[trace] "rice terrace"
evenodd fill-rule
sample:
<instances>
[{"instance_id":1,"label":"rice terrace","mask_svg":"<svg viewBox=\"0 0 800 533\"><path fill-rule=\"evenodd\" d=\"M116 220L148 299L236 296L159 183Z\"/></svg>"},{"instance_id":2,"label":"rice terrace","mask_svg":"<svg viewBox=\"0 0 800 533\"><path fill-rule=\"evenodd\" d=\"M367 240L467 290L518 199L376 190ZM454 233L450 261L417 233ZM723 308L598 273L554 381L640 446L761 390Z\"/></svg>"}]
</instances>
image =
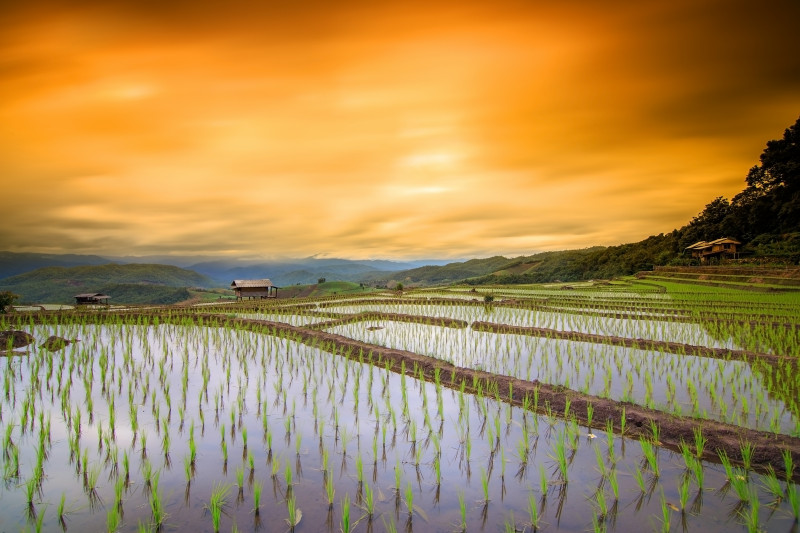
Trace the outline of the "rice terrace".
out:
<instances>
[{"instance_id":1,"label":"rice terrace","mask_svg":"<svg viewBox=\"0 0 800 533\"><path fill-rule=\"evenodd\" d=\"M800 352L800 294L792 284L758 291L732 283L704 283L667 270L613 281L469 287L465 285L238 302L222 301L189 306L80 308L74 310L17 312L0 316L5 353L2 367L0 529L9 530L136 531L631 531L796 531L800 514L800 375L796 369Z\"/></svg>"}]
</instances>

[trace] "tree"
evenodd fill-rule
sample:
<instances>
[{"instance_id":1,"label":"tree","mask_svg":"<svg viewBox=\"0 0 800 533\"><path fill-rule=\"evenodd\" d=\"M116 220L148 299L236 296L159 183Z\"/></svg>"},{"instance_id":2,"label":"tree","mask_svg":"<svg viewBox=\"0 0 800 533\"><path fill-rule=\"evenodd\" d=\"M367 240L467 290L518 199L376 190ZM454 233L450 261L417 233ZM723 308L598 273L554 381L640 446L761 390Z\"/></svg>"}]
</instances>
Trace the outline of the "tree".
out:
<instances>
[{"instance_id":1,"label":"tree","mask_svg":"<svg viewBox=\"0 0 800 533\"><path fill-rule=\"evenodd\" d=\"M318 280L318 284L322 284L325 283L326 279L327 278L321 277Z\"/></svg>"},{"instance_id":2,"label":"tree","mask_svg":"<svg viewBox=\"0 0 800 533\"><path fill-rule=\"evenodd\" d=\"M396 291L401 292L403 291L404 287L402 283L397 283L396 287Z\"/></svg>"},{"instance_id":3,"label":"tree","mask_svg":"<svg viewBox=\"0 0 800 533\"><path fill-rule=\"evenodd\" d=\"M19 296L9 291L2 291L0 294L0 313L5 313L8 307L14 304L15 301L18 300Z\"/></svg>"},{"instance_id":4,"label":"tree","mask_svg":"<svg viewBox=\"0 0 800 533\"><path fill-rule=\"evenodd\" d=\"M760 157L761 164L750 169L746 181L749 186L769 191L779 187L784 187L794 192L800 189L800 117L794 124L785 130L783 139L767 141L767 146Z\"/></svg>"},{"instance_id":5,"label":"tree","mask_svg":"<svg viewBox=\"0 0 800 533\"><path fill-rule=\"evenodd\" d=\"M746 179L748 188L734 199L734 205L738 206L738 213L746 215L753 229L747 233L754 236L764 233L785 233L796 232L800 227L800 117L795 124L786 129L782 139L768 141L765 149L760 156L761 164L751 168Z\"/></svg>"}]
</instances>

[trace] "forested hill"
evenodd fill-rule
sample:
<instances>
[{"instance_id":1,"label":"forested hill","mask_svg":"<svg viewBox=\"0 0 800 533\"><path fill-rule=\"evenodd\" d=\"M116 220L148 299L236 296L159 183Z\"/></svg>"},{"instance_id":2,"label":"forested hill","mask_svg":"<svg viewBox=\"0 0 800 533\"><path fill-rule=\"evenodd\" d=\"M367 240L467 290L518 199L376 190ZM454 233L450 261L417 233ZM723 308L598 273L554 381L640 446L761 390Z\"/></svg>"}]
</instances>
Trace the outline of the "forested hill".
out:
<instances>
[{"instance_id":1,"label":"forested hill","mask_svg":"<svg viewBox=\"0 0 800 533\"><path fill-rule=\"evenodd\" d=\"M68 267L47 267L0 280L0 292L7 290L20 296L20 303L38 302L57 303L74 303L74 295L89 292L102 292L110 295L113 303L172 303L189 298L185 287L212 287L216 285L211 279L196 272L169 265L137 264L106 264L108 265Z\"/></svg>"},{"instance_id":2,"label":"forested hill","mask_svg":"<svg viewBox=\"0 0 800 533\"><path fill-rule=\"evenodd\" d=\"M713 200L686 225L669 233L652 236L639 242L615 246L541 253L512 259L499 257L454 264L443 267L429 267L394 273L390 279L405 283L430 284L467 278L467 283L478 284L551 282L556 280L571 281L613 277L650 269L655 265L679 265L691 262L684 253L685 247L702 240L712 240L722 237L731 237L743 243L743 256L756 262L774 260L794 264L800 263L800 117L794 124L786 130L782 139L769 141L760 158L760 162L747 173L745 189L730 200L720 197Z\"/></svg>"}]
</instances>

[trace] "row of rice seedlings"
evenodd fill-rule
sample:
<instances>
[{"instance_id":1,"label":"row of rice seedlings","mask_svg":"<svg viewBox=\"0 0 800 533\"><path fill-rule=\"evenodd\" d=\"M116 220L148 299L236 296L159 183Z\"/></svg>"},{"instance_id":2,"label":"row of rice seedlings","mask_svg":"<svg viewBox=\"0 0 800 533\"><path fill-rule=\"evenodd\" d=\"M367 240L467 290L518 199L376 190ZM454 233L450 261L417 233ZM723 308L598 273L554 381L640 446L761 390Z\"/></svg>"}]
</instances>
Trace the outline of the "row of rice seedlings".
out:
<instances>
[{"instance_id":1,"label":"row of rice seedlings","mask_svg":"<svg viewBox=\"0 0 800 533\"><path fill-rule=\"evenodd\" d=\"M424 321L424 317L442 317L470 322L481 320L499 324L520 325L586 333L715 347L744 348L758 351L759 346L769 346L777 353L791 354L800 344L800 340L794 329L788 329L782 326L754 328L739 322L704 320L700 323L688 322L696 312L692 309L687 309L685 321L677 322L642 313L640 309L632 309L625 312L641 317L616 318L613 310L610 317L600 313L604 308L594 303L588 314L561 307L552 310L532 309L520 309L504 306L460 305L449 302L437 302L405 304L400 300L354 305L338 305L330 309L349 315L367 312L398 313L420 317L420 321ZM743 328L747 328L745 336Z\"/></svg>"},{"instance_id":2,"label":"row of rice seedlings","mask_svg":"<svg viewBox=\"0 0 800 533\"><path fill-rule=\"evenodd\" d=\"M501 405L489 409L490 393L485 396L481 392L465 402L465 392L444 391L440 383L428 384L414 383L421 391L433 386L438 400L429 406L421 417L411 416L416 411L406 407L410 395L405 390L412 384L404 378L400 379L400 388L382 386L381 382L392 377L390 371L372 366L362 366L350 361L327 357L298 358L296 350L282 354L281 350L273 351L267 348L267 343L253 342L250 335L241 335L220 331L218 339L214 339L216 332L209 334L208 340L219 345L220 349L214 357L221 366L222 372L215 371L215 375L220 377L219 388L215 388L212 381L209 397L219 392L219 399L213 403L203 395L202 388L195 394L185 396L198 399L198 406L186 405L185 410L193 410L204 405L204 410L215 411L220 415L229 409L231 416L231 430L237 427L243 447L247 440L247 425L241 426L242 414L248 410L248 401L252 401L253 396L230 396L231 384L235 385L232 390L246 388L249 377L244 375L246 368L254 363L262 363L263 373L258 379L266 380L266 376L274 370L278 380L273 397L264 400L265 406L258 402L262 415L262 424L271 417L291 421L287 427L299 442L303 440L294 423L296 419L294 401L304 398L316 404L310 409L317 412L316 422L318 428L324 425L318 423L326 418L336 420L337 414L356 406L355 419L350 419L347 426L339 422L320 432L320 440L332 438L338 433L340 440L332 439L345 465L348 455L357 454L356 463L363 466L361 446L357 444L352 452L344 442L343 436L352 433L351 442L361 442L362 427L374 427L374 437L383 434L381 448L395 449L397 464L404 463L410 458L412 480L422 465L435 463L431 451L438 448L431 443L444 437L448 418L442 414L442 396L450 394L454 404L459 406L459 416L453 419L459 432L466 464L461 467L462 476L469 471L469 462L473 460L471 450L472 442L492 441L492 445L483 449L497 449L497 438L500 437L500 453L504 456L506 448L519 440L514 436L509 443L506 439L518 432L509 419L500 415ZM145 408L150 403L150 413L142 423L157 433L162 433L162 444L159 456L166 466L166 458L173 445L171 440L166 447L163 443L164 436L175 430L169 421L169 409L161 407L161 399L169 387L168 370L175 362L174 354L155 355L151 346L149 355L145 349L142 361L131 365L132 379L136 380L137 371L147 376L158 376L158 383L145 385L145 390L133 393L136 400L140 394ZM99 429L109 427L107 423L109 410L114 402L108 400L92 409L96 412L96 422L83 425L82 432L83 439L98 436L97 454L104 450L117 449L115 432ZM139 443L142 459L142 477L152 493L153 483L155 478L155 496L151 496L149 504L154 507L152 520L154 524L157 518L163 516L159 509L163 510L158 489L158 475L153 475L153 467L147 455L147 432L140 431ZM556 441L550 455L557 457L566 457L577 449L577 442L573 436L575 432L573 425L569 424L556 432ZM403 486L402 497L411 516L414 512L415 494L409 480L403 480L405 468L399 466L394 470L402 476L396 484L400 495ZM326 386L336 413L322 409L315 396L309 399L307 393L308 389L322 392L324 397ZM554 481L547 480L543 494L549 484L566 485L569 478L569 463L565 467L562 459L556 459L558 474ZM482 490L485 500L489 500L489 485L492 471L491 467L482 469ZM354 395L339 386L340 382L355 383L371 383L370 387L365 387ZM295 472L287 466L283 473L287 492L293 485ZM373 424L360 426L359 418L374 412L376 406L378 410ZM88 477L93 468L88 468L88 448L83 447L83 471ZM393 447L401 434L408 448L404 451ZM167 338L172 333L174 340L183 340L178 335L178 328L166 328ZM392 406L397 396L407 398L396 411ZM71 404L71 413L81 413L86 406ZM299 381L307 375L311 386L299 388ZM366 441L374 443L372 457L377 458L377 439L373 438ZM122 427L125 423L124 414L117 420L116 427ZM242 339L245 348L231 350ZM295 444L295 455L300 456L301 444ZM195 341L191 349L200 349L199 342ZM477 417L478 423L468 424L472 417ZM492 431L491 440L484 432L482 438L481 427L483 432ZM209 386L200 384L203 378L198 378L198 388ZM280 425L281 421L274 421L266 426ZM118 384L114 381L107 384L113 389ZM356 407L359 402L367 407L363 410ZM238 365L239 374L229 370ZM334 380L326 381L324 376L333 376ZM471 400L477 407L470 411ZM227 434L222 427L223 443ZM363 485L363 473L357 475ZM152 385L158 387L150 391L146 390ZM119 374L109 373L116 380ZM385 402L374 401L382 396ZM286 397L291 388L293 396ZM209 362L198 363L198 368ZM526 421L523 427L530 429ZM130 440L129 445L138 446ZM533 438L529 433L526 439ZM163 383L160 377L164 373ZM397 386L397 380L391 379ZM373 459L374 464L380 464Z\"/></svg>"},{"instance_id":3,"label":"row of rice seedlings","mask_svg":"<svg viewBox=\"0 0 800 533\"><path fill-rule=\"evenodd\" d=\"M712 418L752 428L800 435L800 413L789 412L784 404L770 396L771 383L760 384L760 379L745 363L666 353L653 357L652 352L599 344L510 335L490 334L415 324L388 323L385 330L369 332L359 325L339 326L334 331L356 339L441 358L459 366L477 367L491 372L567 386L589 394L637 403L676 414L689 414L696 417ZM493 354L491 359L483 354Z\"/></svg>"}]
</instances>

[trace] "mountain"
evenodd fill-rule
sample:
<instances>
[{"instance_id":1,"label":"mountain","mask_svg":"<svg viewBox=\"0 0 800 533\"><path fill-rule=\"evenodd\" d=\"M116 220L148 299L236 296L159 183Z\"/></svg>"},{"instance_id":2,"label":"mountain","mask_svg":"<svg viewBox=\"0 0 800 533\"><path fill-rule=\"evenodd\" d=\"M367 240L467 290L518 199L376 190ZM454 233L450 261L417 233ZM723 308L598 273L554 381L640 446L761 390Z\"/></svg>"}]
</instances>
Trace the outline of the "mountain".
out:
<instances>
[{"instance_id":1,"label":"mountain","mask_svg":"<svg viewBox=\"0 0 800 533\"><path fill-rule=\"evenodd\" d=\"M514 260L501 256L495 256L490 258L478 259L471 259L467 261L449 263L441 266L429 265L397 272L366 275L361 280L372 284L393 284L390 282L401 282L405 284L426 285L443 284L463 281L464 279L483 276L506 267Z\"/></svg>"},{"instance_id":2,"label":"mountain","mask_svg":"<svg viewBox=\"0 0 800 533\"><path fill-rule=\"evenodd\" d=\"M171 265L191 270L209 277L219 286L228 286L233 279L251 279L270 278L277 286L297 284L316 283L319 278L360 282L365 275L412 269L427 265L443 265L449 262L437 259L405 261L373 260L351 260L342 258L324 257L253 259L223 258L208 256L178 256L156 255L138 257L132 256L60 255L50 254L0 252L0 285L8 277L51 266L70 267L74 266L103 265L110 263L125 264L158 264Z\"/></svg>"},{"instance_id":3,"label":"mountain","mask_svg":"<svg viewBox=\"0 0 800 533\"><path fill-rule=\"evenodd\" d=\"M128 265L108 264L92 266L64 267L56 266L42 268L29 272L0 280L0 291L8 290L20 296L19 303L74 303L74 295L89 292L100 292L111 295L113 303L172 303L189 298L185 287L213 287L217 285L213 280L199 273L169 265L132 264Z\"/></svg>"},{"instance_id":4,"label":"mountain","mask_svg":"<svg viewBox=\"0 0 800 533\"><path fill-rule=\"evenodd\" d=\"M311 257L300 259L285 259L256 262L229 260L216 260L189 265L190 269L208 276L217 282L226 286L234 279L254 279L269 278L274 284L281 286L316 283L318 279L349 281L359 282L373 275L377 277L384 273L410 269L429 264L445 264L440 260L424 260L401 262L382 260L351 260L339 258L320 258Z\"/></svg>"},{"instance_id":5,"label":"mountain","mask_svg":"<svg viewBox=\"0 0 800 533\"><path fill-rule=\"evenodd\" d=\"M0 280L7 277L28 272L40 268L52 266L69 267L75 266L98 265L103 265L109 263L108 259L96 255L56 254L28 253L20 253L0 251Z\"/></svg>"}]
</instances>

